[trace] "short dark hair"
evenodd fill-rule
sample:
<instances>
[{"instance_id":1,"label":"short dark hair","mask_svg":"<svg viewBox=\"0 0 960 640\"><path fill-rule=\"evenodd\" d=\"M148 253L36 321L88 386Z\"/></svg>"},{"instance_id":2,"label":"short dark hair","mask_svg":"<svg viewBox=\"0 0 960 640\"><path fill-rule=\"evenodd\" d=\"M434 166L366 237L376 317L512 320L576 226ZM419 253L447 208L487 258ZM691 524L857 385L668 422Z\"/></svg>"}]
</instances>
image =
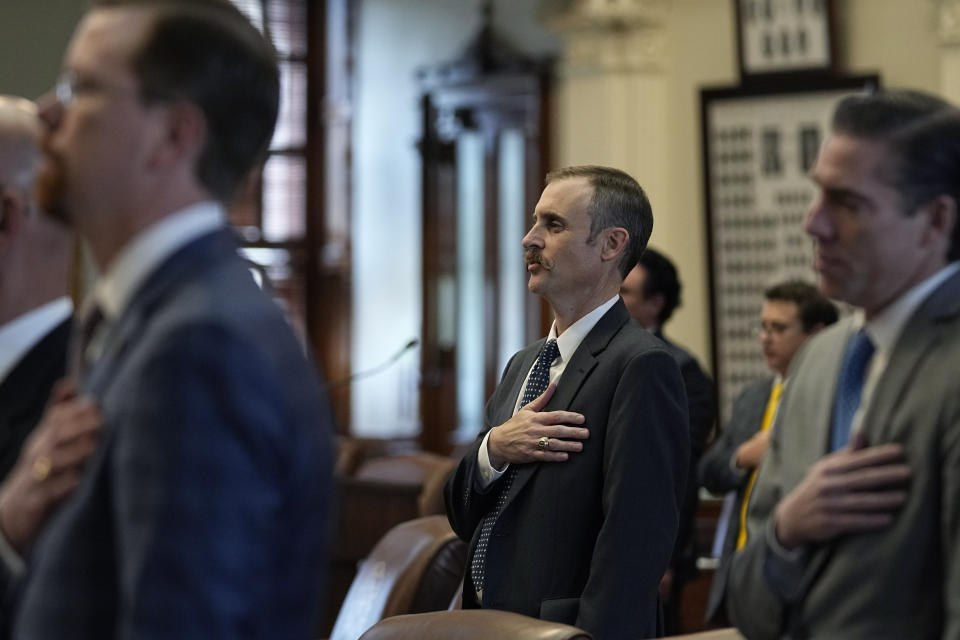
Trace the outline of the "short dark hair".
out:
<instances>
[{"instance_id":1,"label":"short dark hair","mask_svg":"<svg viewBox=\"0 0 960 640\"><path fill-rule=\"evenodd\" d=\"M198 181L217 199L229 204L241 182L264 158L273 133L279 106L279 73L275 51L270 43L233 4L226 0L94 0L92 9L145 8L155 13L148 33L138 51L133 54L132 67L140 82L141 100L146 104L183 100L196 104L206 117L207 139L196 168Z\"/></svg>"},{"instance_id":2,"label":"short dark hair","mask_svg":"<svg viewBox=\"0 0 960 640\"><path fill-rule=\"evenodd\" d=\"M884 168L883 179L899 192L903 212L909 216L919 207L942 195L950 196L960 210L960 110L941 98L918 91L902 90L889 90L870 95L859 94L847 97L838 104L833 117L832 128L835 133L885 143L892 153L891 161ZM954 223L953 233L946 258L949 263L960 259L960 219Z\"/></svg>"},{"instance_id":3,"label":"short dark hair","mask_svg":"<svg viewBox=\"0 0 960 640\"><path fill-rule=\"evenodd\" d=\"M679 279L677 269L671 260L653 248L647 247L638 261L638 265L644 268L645 274L642 294L645 299L655 295L662 295L664 302L657 319L658 324L662 326L667 322L681 302L682 283Z\"/></svg>"},{"instance_id":4,"label":"short dark hair","mask_svg":"<svg viewBox=\"0 0 960 640\"><path fill-rule=\"evenodd\" d=\"M612 227L620 227L626 229L629 235L628 245L618 264L621 280L633 269L646 246L652 231L653 217L651 206L645 192L636 180L624 172L617 169L602 166L584 165L562 168L549 172L546 177L547 184L560 180L579 177L587 178L594 190L590 205L591 225L588 240L593 241L602 230Z\"/></svg>"},{"instance_id":5,"label":"short dark hair","mask_svg":"<svg viewBox=\"0 0 960 640\"><path fill-rule=\"evenodd\" d=\"M829 326L838 320L838 312L836 306L821 294L816 286L801 280L790 280L770 286L764 293L765 300L772 301L792 302L797 306L804 332L809 334L818 325Z\"/></svg>"}]
</instances>

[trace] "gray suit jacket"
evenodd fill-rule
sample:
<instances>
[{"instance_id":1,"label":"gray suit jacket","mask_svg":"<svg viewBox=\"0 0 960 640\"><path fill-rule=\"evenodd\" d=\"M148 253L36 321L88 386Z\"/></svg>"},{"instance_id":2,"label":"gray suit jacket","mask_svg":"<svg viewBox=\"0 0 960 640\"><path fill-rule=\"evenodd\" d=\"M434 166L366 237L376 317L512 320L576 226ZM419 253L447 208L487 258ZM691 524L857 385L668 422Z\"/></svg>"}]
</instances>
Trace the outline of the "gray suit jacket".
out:
<instances>
[{"instance_id":1,"label":"gray suit jacket","mask_svg":"<svg viewBox=\"0 0 960 640\"><path fill-rule=\"evenodd\" d=\"M712 581L705 618L711 621L720 607L724 597L730 558L735 551L738 534L741 505L749 474L745 471L739 473L731 468L730 462L737 449L760 429L774 379L770 376L748 384L734 402L729 424L722 434L704 455L699 464L699 476L700 484L716 495L736 491L736 506L728 518L720 562Z\"/></svg>"},{"instance_id":2,"label":"gray suit jacket","mask_svg":"<svg viewBox=\"0 0 960 640\"><path fill-rule=\"evenodd\" d=\"M597 640L654 637L657 631L657 589L674 545L690 450L685 394L677 363L655 337L631 321L620 300L598 322L572 356L545 411L562 410L583 413L590 434L581 451L562 463L533 463L520 465L502 511L494 526L487 555L483 606L578 626L591 632ZM503 378L485 407L484 428L445 487L447 511L453 530L475 550L481 519L496 501L502 479L483 489L477 479L477 453L484 433L511 418L520 388L541 347L542 340L517 353L507 365ZM463 608L479 607L468 570L463 593Z\"/></svg>"},{"instance_id":3,"label":"gray suit jacket","mask_svg":"<svg viewBox=\"0 0 960 640\"><path fill-rule=\"evenodd\" d=\"M878 382L862 426L871 445L894 442L903 444L912 475L907 501L889 528L878 532L846 535L812 547L791 562L772 552L772 513L777 501L801 481L812 464L827 452L835 385L847 341L852 333L851 321L843 321L812 338L796 360L773 432L770 452L762 465L748 515L751 542L733 557L728 585L728 614L748 638L960 638L960 374L960 274L953 275L916 310L893 349L886 370Z\"/></svg>"}]
</instances>

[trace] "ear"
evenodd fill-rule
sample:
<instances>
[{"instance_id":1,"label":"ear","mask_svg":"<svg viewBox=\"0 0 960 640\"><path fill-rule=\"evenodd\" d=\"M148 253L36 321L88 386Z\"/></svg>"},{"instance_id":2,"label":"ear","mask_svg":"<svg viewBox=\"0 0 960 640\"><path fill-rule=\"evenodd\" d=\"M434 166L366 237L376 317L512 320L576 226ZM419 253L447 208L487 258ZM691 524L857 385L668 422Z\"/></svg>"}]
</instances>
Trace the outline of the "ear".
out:
<instances>
[{"instance_id":1,"label":"ear","mask_svg":"<svg viewBox=\"0 0 960 640\"><path fill-rule=\"evenodd\" d=\"M624 228L616 227L612 227L602 231L602 239L603 241L601 255L601 259L605 261L616 260L626 249L629 239L629 234Z\"/></svg>"},{"instance_id":2,"label":"ear","mask_svg":"<svg viewBox=\"0 0 960 640\"><path fill-rule=\"evenodd\" d=\"M194 166L204 148L207 135L207 126L204 114L197 105L184 101L180 101L164 106L160 144L152 160L155 166L166 166L180 163L185 158L191 159L190 166Z\"/></svg>"},{"instance_id":3,"label":"ear","mask_svg":"<svg viewBox=\"0 0 960 640\"><path fill-rule=\"evenodd\" d=\"M922 238L925 244L935 241L944 242L949 245L955 226L958 222L957 217L957 202L950 195L942 194L933 199L926 205L925 210L929 220L929 224Z\"/></svg>"},{"instance_id":4,"label":"ear","mask_svg":"<svg viewBox=\"0 0 960 640\"><path fill-rule=\"evenodd\" d=\"M646 302L655 313L659 323L660 315L665 305L665 298L662 293L658 293L647 298Z\"/></svg>"}]
</instances>

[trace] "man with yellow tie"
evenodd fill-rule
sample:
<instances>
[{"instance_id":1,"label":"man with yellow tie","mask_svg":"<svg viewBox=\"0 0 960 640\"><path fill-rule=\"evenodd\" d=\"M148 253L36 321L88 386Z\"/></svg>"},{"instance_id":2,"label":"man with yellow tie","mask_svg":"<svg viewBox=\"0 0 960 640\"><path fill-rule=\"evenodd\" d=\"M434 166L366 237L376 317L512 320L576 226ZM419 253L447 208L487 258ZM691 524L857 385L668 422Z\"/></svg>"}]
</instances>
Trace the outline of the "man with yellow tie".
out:
<instances>
[{"instance_id":1,"label":"man with yellow tie","mask_svg":"<svg viewBox=\"0 0 960 640\"><path fill-rule=\"evenodd\" d=\"M794 356L810 336L837 320L837 309L809 283L793 280L774 285L766 291L758 333L766 365L774 374L749 384L735 401L730 421L723 433L702 458L699 465L700 483L713 493L729 493L728 500L733 502L726 524L719 567L714 577L707 605L706 619L716 621L721 620L729 559L735 550L743 547L746 542L746 529L743 525L751 491L756 478L756 470L768 447L769 433L787 377L787 373Z\"/></svg>"}]
</instances>

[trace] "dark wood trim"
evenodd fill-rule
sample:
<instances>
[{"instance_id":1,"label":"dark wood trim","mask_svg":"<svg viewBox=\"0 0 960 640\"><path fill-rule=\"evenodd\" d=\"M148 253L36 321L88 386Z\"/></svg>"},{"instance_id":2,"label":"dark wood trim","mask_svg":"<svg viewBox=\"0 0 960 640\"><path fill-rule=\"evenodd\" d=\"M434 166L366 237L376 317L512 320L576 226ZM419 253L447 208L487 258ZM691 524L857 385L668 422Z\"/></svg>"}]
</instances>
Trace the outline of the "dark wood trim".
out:
<instances>
[{"instance_id":1,"label":"dark wood trim","mask_svg":"<svg viewBox=\"0 0 960 640\"><path fill-rule=\"evenodd\" d=\"M343 140L344 131L349 135L349 122L342 122L346 105L350 104L350 74L352 38L351 1L347 0L327 0L307 3L308 35L307 140L306 155L308 168L306 238L306 318L308 335L315 359L328 381L347 379L351 372L351 336L352 314L350 223L350 179L334 182L330 180L331 160L346 163L338 168L349 172L350 139ZM328 391L339 432L348 434L350 426L350 385L337 385ZM332 135L331 127L339 127L343 130Z\"/></svg>"}]
</instances>

